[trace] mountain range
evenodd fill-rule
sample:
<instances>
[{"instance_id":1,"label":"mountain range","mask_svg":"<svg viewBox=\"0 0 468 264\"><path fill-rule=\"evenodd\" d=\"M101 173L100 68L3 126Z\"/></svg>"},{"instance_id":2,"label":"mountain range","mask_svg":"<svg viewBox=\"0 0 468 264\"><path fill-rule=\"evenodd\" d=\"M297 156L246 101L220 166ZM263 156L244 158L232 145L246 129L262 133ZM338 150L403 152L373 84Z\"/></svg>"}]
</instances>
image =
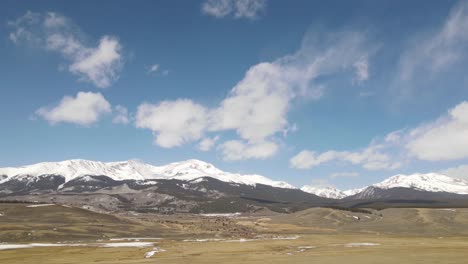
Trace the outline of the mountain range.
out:
<instances>
[{"instance_id":1,"label":"mountain range","mask_svg":"<svg viewBox=\"0 0 468 264\"><path fill-rule=\"evenodd\" d=\"M195 159L167 164L162 166L155 166L135 160L116 162L104 162L74 159L58 162L45 162L19 167L0 168L0 199L62 203L79 206L86 206L101 210L111 211L188 212L214 212L253 211L267 209L282 212L293 211L315 206L353 206L377 202L404 201L431 203L435 202L440 203L450 201L468 201L468 181L435 173L403 175L395 175L381 182L363 188L344 191L331 187L305 186L299 189L283 181L275 181L263 176L254 174L241 174L225 172L208 163Z\"/></svg>"}]
</instances>

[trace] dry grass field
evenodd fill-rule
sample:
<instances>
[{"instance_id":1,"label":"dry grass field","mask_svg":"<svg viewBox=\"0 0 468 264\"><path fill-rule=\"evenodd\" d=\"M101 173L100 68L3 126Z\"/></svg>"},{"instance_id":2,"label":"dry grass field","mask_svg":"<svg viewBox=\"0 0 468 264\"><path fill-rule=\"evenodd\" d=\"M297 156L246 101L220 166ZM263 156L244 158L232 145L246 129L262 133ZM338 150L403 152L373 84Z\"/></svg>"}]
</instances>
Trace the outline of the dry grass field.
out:
<instances>
[{"instance_id":1,"label":"dry grass field","mask_svg":"<svg viewBox=\"0 0 468 264\"><path fill-rule=\"evenodd\" d=\"M51 264L58 263L242 263L400 263L468 263L468 209L390 209L360 213L324 208L314 208L288 215L269 213L233 217L186 215L111 215L57 205L38 207L28 207L24 204L1 204L0 212L0 263L16 264L23 263Z\"/></svg>"}]
</instances>

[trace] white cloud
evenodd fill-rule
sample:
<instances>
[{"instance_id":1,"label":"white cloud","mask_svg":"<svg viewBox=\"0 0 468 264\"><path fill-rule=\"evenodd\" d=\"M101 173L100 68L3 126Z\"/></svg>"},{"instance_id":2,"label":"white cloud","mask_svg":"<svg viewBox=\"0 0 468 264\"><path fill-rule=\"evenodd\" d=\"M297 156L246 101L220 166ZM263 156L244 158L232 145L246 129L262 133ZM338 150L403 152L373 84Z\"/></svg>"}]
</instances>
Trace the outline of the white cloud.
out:
<instances>
[{"instance_id":1,"label":"white cloud","mask_svg":"<svg viewBox=\"0 0 468 264\"><path fill-rule=\"evenodd\" d=\"M458 160L468 158L468 102L464 101L448 111L448 114L432 122L420 125L410 129L403 129L392 132L388 134L382 139L375 139L365 148L359 151L336 151L332 150L321 153L307 150L302 151L290 159L290 165L295 168L302 169L309 169L329 162L336 161L346 162L355 165L359 165L368 170L395 169L410 161L415 158L420 160L429 161L437 161Z\"/></svg>"},{"instance_id":2,"label":"white cloud","mask_svg":"<svg viewBox=\"0 0 468 264\"><path fill-rule=\"evenodd\" d=\"M78 92L76 97L65 96L57 106L49 107L43 107L37 110L36 114L49 122L49 123L54 124L62 122L72 123L85 126L88 126L98 121L102 115L112 112L111 104L99 93L85 92Z\"/></svg>"},{"instance_id":3,"label":"white cloud","mask_svg":"<svg viewBox=\"0 0 468 264\"><path fill-rule=\"evenodd\" d=\"M360 174L356 172L336 172L338 173L333 173L328 176L332 179L343 177L358 177Z\"/></svg>"},{"instance_id":4,"label":"white cloud","mask_svg":"<svg viewBox=\"0 0 468 264\"><path fill-rule=\"evenodd\" d=\"M75 25L67 18L59 14L50 12L45 14L27 12L24 16L20 17L14 21L9 21L8 24L13 30L10 34L10 38L13 42L18 44L23 42L32 46L37 46L47 50L57 52L70 62L68 69L70 72L78 76L82 80L93 84L98 87L103 88L110 86L118 77L123 64L122 59L122 48L120 43L115 37L107 36L102 36L96 48L86 44L81 36L83 35Z\"/></svg>"},{"instance_id":5,"label":"white cloud","mask_svg":"<svg viewBox=\"0 0 468 264\"><path fill-rule=\"evenodd\" d=\"M158 104L143 103L138 108L136 116L136 127L150 129L153 133L155 137L155 143L161 147L168 148L179 146L185 143L200 139L206 127L207 117L207 112L204 107L187 99L182 99L174 101L164 101Z\"/></svg>"},{"instance_id":6,"label":"white cloud","mask_svg":"<svg viewBox=\"0 0 468 264\"><path fill-rule=\"evenodd\" d=\"M326 88L326 82L316 80L324 76L330 76L354 71L354 63L360 59L367 56L368 49L363 35L357 32L343 32L332 34L322 34L315 32L305 37L301 47L296 53L279 58L271 62L262 62L251 67L242 79L231 90L227 97L220 102L218 106L211 108L200 106L203 110L197 118L198 127L196 137L188 137L174 144L162 144L167 147L179 145L200 139L205 131L215 132L226 131L235 131L239 138L219 147L227 160L251 158L264 158L274 155L278 148L276 137L290 130L294 130L296 126L289 124L287 114L294 100L299 97L303 100L318 99L322 96ZM154 131L164 130L163 127L138 126L142 128L149 128ZM181 126L177 129L186 130L187 126ZM174 131L176 135L187 133ZM179 110L170 108L166 110Z\"/></svg>"},{"instance_id":7,"label":"white cloud","mask_svg":"<svg viewBox=\"0 0 468 264\"><path fill-rule=\"evenodd\" d=\"M202 151L208 151L212 149L215 145L217 141L218 141L220 137L218 136L214 136L216 137L208 137L201 140L198 145L198 149Z\"/></svg>"},{"instance_id":8,"label":"white cloud","mask_svg":"<svg viewBox=\"0 0 468 264\"><path fill-rule=\"evenodd\" d=\"M117 79L121 64L121 47L118 40L112 37L105 36L100 40L98 48L89 48L84 51L84 56L77 57L73 59L73 63L70 65L69 70L77 75L81 76L81 79L92 83L98 87L103 88L110 86L112 82Z\"/></svg>"},{"instance_id":9,"label":"white cloud","mask_svg":"<svg viewBox=\"0 0 468 264\"><path fill-rule=\"evenodd\" d=\"M359 84L360 83L369 79L369 64L367 58L362 58L353 64L353 65L355 69L355 82L356 80Z\"/></svg>"},{"instance_id":10,"label":"white cloud","mask_svg":"<svg viewBox=\"0 0 468 264\"><path fill-rule=\"evenodd\" d=\"M468 165L460 165L460 166L452 168L447 169L442 171L440 171L440 173L454 178L468 179Z\"/></svg>"},{"instance_id":11,"label":"white cloud","mask_svg":"<svg viewBox=\"0 0 468 264\"><path fill-rule=\"evenodd\" d=\"M293 100L299 96L317 99L322 96L324 89L324 84L315 84L314 80L322 76L336 74L347 69L352 70L353 63L364 54L364 38L360 33L352 32L344 32L332 36L328 35L308 36L304 39L302 47L294 54L285 56L274 61L260 63L250 68L243 78L231 91L228 97L223 100L218 108L213 110L210 131L235 130L243 141L243 145L255 145L291 127L287 119L287 114ZM270 151L270 156L276 152ZM249 148L237 148L240 150ZM248 154L244 156L252 156Z\"/></svg>"},{"instance_id":12,"label":"white cloud","mask_svg":"<svg viewBox=\"0 0 468 264\"><path fill-rule=\"evenodd\" d=\"M432 161L445 160L454 160L468 157L468 102L464 101L449 111L448 115L434 122L420 126L410 131L407 141L406 146L410 153L419 159Z\"/></svg>"},{"instance_id":13,"label":"white cloud","mask_svg":"<svg viewBox=\"0 0 468 264\"><path fill-rule=\"evenodd\" d=\"M115 124L123 124L125 125L129 123L129 118L128 109L120 105L116 105L114 111L115 109L115 115L112 121Z\"/></svg>"},{"instance_id":14,"label":"white cloud","mask_svg":"<svg viewBox=\"0 0 468 264\"><path fill-rule=\"evenodd\" d=\"M240 140L231 140L227 141L220 145L220 149L222 152L224 161L225 160L231 161L235 160L256 159L264 159L270 157L276 153L278 149L278 145L274 142L264 141L248 144Z\"/></svg>"},{"instance_id":15,"label":"white cloud","mask_svg":"<svg viewBox=\"0 0 468 264\"><path fill-rule=\"evenodd\" d=\"M337 161L346 162L355 165L359 165L368 170L380 170L385 169L390 170L400 168L402 162L394 161L392 157L383 150L386 146L382 144L372 144L360 151L338 151L332 150L321 153L313 152L315 151L303 150L291 158L290 163L291 167L299 169L309 169L328 162Z\"/></svg>"},{"instance_id":16,"label":"white cloud","mask_svg":"<svg viewBox=\"0 0 468 264\"><path fill-rule=\"evenodd\" d=\"M219 18L225 17L231 15L236 18L245 18L252 19L257 18L259 13L264 10L266 4L266 0L206 0L202 5L202 12L209 15Z\"/></svg>"},{"instance_id":17,"label":"white cloud","mask_svg":"<svg viewBox=\"0 0 468 264\"><path fill-rule=\"evenodd\" d=\"M48 12L45 16L44 22L44 26L48 28L61 27L66 26L67 22L67 20L65 17L53 12Z\"/></svg>"},{"instance_id":18,"label":"white cloud","mask_svg":"<svg viewBox=\"0 0 468 264\"><path fill-rule=\"evenodd\" d=\"M158 64L154 64L150 66L148 70L148 73L154 73L158 71L160 69L160 65Z\"/></svg>"}]
</instances>

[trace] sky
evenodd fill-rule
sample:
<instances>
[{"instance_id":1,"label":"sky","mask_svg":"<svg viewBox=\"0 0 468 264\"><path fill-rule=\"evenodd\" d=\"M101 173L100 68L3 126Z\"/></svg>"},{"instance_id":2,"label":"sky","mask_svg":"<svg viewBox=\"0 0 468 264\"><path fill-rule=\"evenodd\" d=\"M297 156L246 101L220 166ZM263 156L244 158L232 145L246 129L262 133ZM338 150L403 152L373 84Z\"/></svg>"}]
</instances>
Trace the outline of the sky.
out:
<instances>
[{"instance_id":1,"label":"sky","mask_svg":"<svg viewBox=\"0 0 468 264\"><path fill-rule=\"evenodd\" d=\"M375 183L396 174L440 172L456 177L468 177L468 1L400 1L394 0L344 1L216 0L186 1L180 0L138 1L13 1L0 1L0 167L19 166L40 162L73 159L116 161L134 159L157 165L194 158L208 162L225 171L262 175L296 185L336 186L341 189L356 188Z\"/></svg>"}]
</instances>

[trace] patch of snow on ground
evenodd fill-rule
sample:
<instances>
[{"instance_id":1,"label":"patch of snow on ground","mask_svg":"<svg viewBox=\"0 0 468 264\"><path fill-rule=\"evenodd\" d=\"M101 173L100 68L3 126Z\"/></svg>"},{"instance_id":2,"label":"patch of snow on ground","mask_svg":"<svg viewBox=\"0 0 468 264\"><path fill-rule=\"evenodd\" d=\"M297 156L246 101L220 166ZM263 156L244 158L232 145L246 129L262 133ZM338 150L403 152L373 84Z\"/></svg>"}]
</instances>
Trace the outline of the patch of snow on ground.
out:
<instances>
[{"instance_id":1,"label":"patch of snow on ground","mask_svg":"<svg viewBox=\"0 0 468 264\"><path fill-rule=\"evenodd\" d=\"M183 242L212 242L225 241L225 239L185 239L187 240L183 240Z\"/></svg>"},{"instance_id":2,"label":"patch of snow on ground","mask_svg":"<svg viewBox=\"0 0 468 264\"><path fill-rule=\"evenodd\" d=\"M40 243L33 243L29 244L0 244L0 250L15 249L21 249L39 247L63 247L82 246L87 246L87 244L58 244Z\"/></svg>"},{"instance_id":3,"label":"patch of snow on ground","mask_svg":"<svg viewBox=\"0 0 468 264\"><path fill-rule=\"evenodd\" d=\"M124 243L104 243L86 244L78 243L74 244L66 243L58 243L54 244L48 243L41 243L19 244L0 244L0 250L17 249L22 249L40 247L110 247L114 248L119 247L149 247L155 245L150 242L126 242Z\"/></svg>"},{"instance_id":4,"label":"patch of snow on ground","mask_svg":"<svg viewBox=\"0 0 468 264\"><path fill-rule=\"evenodd\" d=\"M317 248L314 246L300 246L296 248L298 248L297 254L298 253L299 253L307 251L307 250Z\"/></svg>"},{"instance_id":5,"label":"patch of snow on ground","mask_svg":"<svg viewBox=\"0 0 468 264\"><path fill-rule=\"evenodd\" d=\"M166 250L159 248L155 247L155 248L152 249L154 250L145 253L145 258L149 258L153 256L155 254L159 252L165 252Z\"/></svg>"},{"instance_id":6,"label":"patch of snow on ground","mask_svg":"<svg viewBox=\"0 0 468 264\"><path fill-rule=\"evenodd\" d=\"M245 242L254 241L254 239L250 239L240 238L242 239L234 240L227 240L222 242L242 242L240 243Z\"/></svg>"},{"instance_id":7,"label":"patch of snow on ground","mask_svg":"<svg viewBox=\"0 0 468 264\"><path fill-rule=\"evenodd\" d=\"M369 246L378 246L381 244L373 243L348 243L343 246L348 247L354 247Z\"/></svg>"},{"instance_id":8,"label":"patch of snow on ground","mask_svg":"<svg viewBox=\"0 0 468 264\"><path fill-rule=\"evenodd\" d=\"M310 249L317 248L315 246L299 246L298 249Z\"/></svg>"},{"instance_id":9,"label":"patch of snow on ground","mask_svg":"<svg viewBox=\"0 0 468 264\"><path fill-rule=\"evenodd\" d=\"M25 207L32 208L39 207L52 206L56 204L35 204L33 205L29 205Z\"/></svg>"},{"instance_id":10,"label":"patch of snow on ground","mask_svg":"<svg viewBox=\"0 0 468 264\"><path fill-rule=\"evenodd\" d=\"M299 238L300 236L295 235L293 236L280 236L274 237L271 239L276 240L294 240Z\"/></svg>"},{"instance_id":11,"label":"patch of snow on ground","mask_svg":"<svg viewBox=\"0 0 468 264\"><path fill-rule=\"evenodd\" d=\"M148 240L160 240L163 238L112 238L108 240L113 241L131 241Z\"/></svg>"},{"instance_id":12,"label":"patch of snow on ground","mask_svg":"<svg viewBox=\"0 0 468 264\"><path fill-rule=\"evenodd\" d=\"M215 214L217 213L207 214L200 214L201 216L210 217L234 217L239 216L242 214L239 212L235 212L237 213L227 213L221 214L223 213Z\"/></svg>"},{"instance_id":13,"label":"patch of snow on ground","mask_svg":"<svg viewBox=\"0 0 468 264\"><path fill-rule=\"evenodd\" d=\"M101 247L108 247L112 248L121 247L146 247L153 246L153 243L149 242L124 242L122 243L105 243L98 245Z\"/></svg>"}]
</instances>

